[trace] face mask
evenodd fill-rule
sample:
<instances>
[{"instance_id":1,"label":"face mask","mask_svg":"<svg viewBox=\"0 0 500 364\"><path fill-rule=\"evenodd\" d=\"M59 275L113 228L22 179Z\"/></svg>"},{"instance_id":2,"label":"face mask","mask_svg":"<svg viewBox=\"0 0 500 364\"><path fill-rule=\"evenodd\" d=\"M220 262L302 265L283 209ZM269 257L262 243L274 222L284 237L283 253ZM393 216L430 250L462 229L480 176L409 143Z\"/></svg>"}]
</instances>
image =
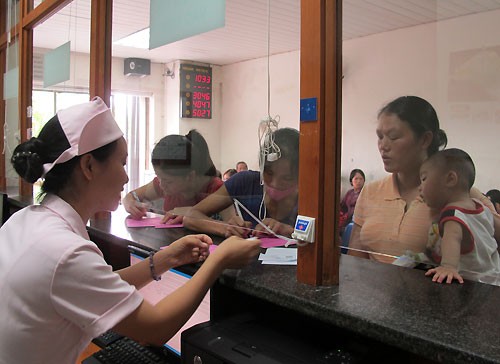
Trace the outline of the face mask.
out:
<instances>
[{"instance_id":1,"label":"face mask","mask_svg":"<svg viewBox=\"0 0 500 364\"><path fill-rule=\"evenodd\" d=\"M288 189L284 190L280 190L273 188L269 186L266 186L266 193L272 200L279 201L291 195L296 192L296 186L294 186Z\"/></svg>"}]
</instances>

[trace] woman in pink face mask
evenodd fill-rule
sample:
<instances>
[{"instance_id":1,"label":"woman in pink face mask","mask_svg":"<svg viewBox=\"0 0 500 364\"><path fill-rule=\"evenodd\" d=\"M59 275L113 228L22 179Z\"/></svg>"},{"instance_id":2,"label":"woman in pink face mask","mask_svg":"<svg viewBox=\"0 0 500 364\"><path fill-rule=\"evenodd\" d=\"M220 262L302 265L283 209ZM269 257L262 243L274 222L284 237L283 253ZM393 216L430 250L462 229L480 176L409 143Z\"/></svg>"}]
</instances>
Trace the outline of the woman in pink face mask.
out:
<instances>
[{"instance_id":1,"label":"woman in pink face mask","mask_svg":"<svg viewBox=\"0 0 500 364\"><path fill-rule=\"evenodd\" d=\"M206 232L223 236L230 236L234 235L242 237L257 236L269 234L262 225L257 224L248 211L260 220L274 233L285 236L291 236L297 213L298 189L298 159L299 133L296 129L288 128L281 128L272 133L271 138L267 139L261 149L262 177L260 171L243 171L233 176L217 191L193 207L190 211L189 216L185 216L184 221L185 226L193 230ZM239 214L235 209L230 216L226 216L224 223L210 218L209 216L226 209L235 203L235 199L244 207L239 209ZM271 153L268 145L272 139L275 148Z\"/></svg>"}]
</instances>

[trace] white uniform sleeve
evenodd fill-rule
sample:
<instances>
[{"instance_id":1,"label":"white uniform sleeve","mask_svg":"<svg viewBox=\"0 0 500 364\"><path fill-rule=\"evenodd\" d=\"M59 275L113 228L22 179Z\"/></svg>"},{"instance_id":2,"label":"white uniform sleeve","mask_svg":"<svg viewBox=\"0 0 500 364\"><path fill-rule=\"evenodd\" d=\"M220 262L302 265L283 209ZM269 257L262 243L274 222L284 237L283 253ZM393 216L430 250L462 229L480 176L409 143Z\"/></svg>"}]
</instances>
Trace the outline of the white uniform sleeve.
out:
<instances>
[{"instance_id":1,"label":"white uniform sleeve","mask_svg":"<svg viewBox=\"0 0 500 364\"><path fill-rule=\"evenodd\" d=\"M94 249L91 245L81 246L74 250L70 250L62 256L54 274L51 290L51 300L56 311L63 317L77 325L92 338L113 327L137 308L141 303L143 299L135 287L122 280L120 276L112 271L112 267L106 264L105 260Z\"/></svg>"}]
</instances>

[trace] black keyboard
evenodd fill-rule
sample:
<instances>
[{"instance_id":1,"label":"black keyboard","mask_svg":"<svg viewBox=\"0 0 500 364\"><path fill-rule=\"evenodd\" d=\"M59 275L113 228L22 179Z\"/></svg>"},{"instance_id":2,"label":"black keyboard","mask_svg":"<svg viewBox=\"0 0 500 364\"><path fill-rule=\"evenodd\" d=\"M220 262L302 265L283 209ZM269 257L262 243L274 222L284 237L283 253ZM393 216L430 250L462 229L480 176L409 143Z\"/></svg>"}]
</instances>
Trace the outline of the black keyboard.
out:
<instances>
[{"instance_id":1,"label":"black keyboard","mask_svg":"<svg viewBox=\"0 0 500 364\"><path fill-rule=\"evenodd\" d=\"M171 364L176 362L170 360L163 348L149 347L144 346L129 338L120 335L110 331L92 341L103 348L89 357L82 361L82 364Z\"/></svg>"},{"instance_id":2,"label":"black keyboard","mask_svg":"<svg viewBox=\"0 0 500 364\"><path fill-rule=\"evenodd\" d=\"M124 337L124 336L115 332L110 330L104 333L98 337L93 339L92 342L98 346L102 348L103 348Z\"/></svg>"}]
</instances>

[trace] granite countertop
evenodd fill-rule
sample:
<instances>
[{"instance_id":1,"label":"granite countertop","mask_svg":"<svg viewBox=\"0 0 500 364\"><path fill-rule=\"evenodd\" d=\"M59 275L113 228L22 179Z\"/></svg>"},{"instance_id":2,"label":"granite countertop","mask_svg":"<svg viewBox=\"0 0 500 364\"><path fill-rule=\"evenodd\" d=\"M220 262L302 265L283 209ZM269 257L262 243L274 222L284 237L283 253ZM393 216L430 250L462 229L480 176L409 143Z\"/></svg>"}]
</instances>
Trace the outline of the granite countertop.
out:
<instances>
[{"instance_id":1,"label":"granite countertop","mask_svg":"<svg viewBox=\"0 0 500 364\"><path fill-rule=\"evenodd\" d=\"M336 286L313 286L296 282L296 266L275 266L256 263L242 270L226 270L220 279L221 283L239 291L337 327L344 328L361 335L439 362L468 363L500 363L500 287L468 281L463 284L441 285L432 282L422 271L373 262L368 260L342 255L340 261L340 284ZM187 232L183 230L144 228L136 231L125 227L123 214L115 212L111 221L104 221L89 229L106 237L113 237L155 250ZM18 202L20 208L30 203L18 198L10 201Z\"/></svg>"},{"instance_id":2,"label":"granite countertop","mask_svg":"<svg viewBox=\"0 0 500 364\"><path fill-rule=\"evenodd\" d=\"M500 287L468 281L462 285L455 283L450 285L433 283L422 271L373 262L368 260L341 255L340 284L336 286L313 286L296 282L296 266L276 266L256 264L242 270L227 270L221 278L220 282L237 290L321 321L385 343L439 362L468 363L500 363Z\"/></svg>"}]
</instances>

